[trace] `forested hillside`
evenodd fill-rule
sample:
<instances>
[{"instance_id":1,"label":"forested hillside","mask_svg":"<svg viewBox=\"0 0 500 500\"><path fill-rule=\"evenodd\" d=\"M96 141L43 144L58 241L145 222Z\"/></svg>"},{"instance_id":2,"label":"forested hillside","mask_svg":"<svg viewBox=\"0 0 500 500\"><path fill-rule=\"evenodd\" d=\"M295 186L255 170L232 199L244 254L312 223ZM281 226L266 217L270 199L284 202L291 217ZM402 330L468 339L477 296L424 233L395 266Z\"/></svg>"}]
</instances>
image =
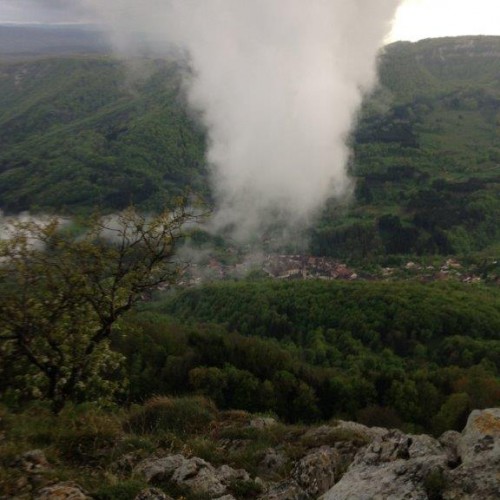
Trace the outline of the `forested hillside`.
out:
<instances>
[{"instance_id":1,"label":"forested hillside","mask_svg":"<svg viewBox=\"0 0 500 500\"><path fill-rule=\"evenodd\" d=\"M179 63L157 60L137 60L128 64L105 57L82 57L75 58L54 58L0 65L0 190L1 208L9 213L25 210L73 213L98 207L104 210L119 209L133 203L147 209L161 209L173 196L184 194L189 189L206 194L208 190L204 160L204 134L195 120L189 115L184 102L180 76L182 69Z\"/></svg>"},{"instance_id":2,"label":"forested hillside","mask_svg":"<svg viewBox=\"0 0 500 500\"><path fill-rule=\"evenodd\" d=\"M494 256L499 244L500 118L500 37L465 37L392 44L381 56L381 86L365 103L352 138L354 153L350 168L357 182L355 197L348 206L329 203L320 220L310 232L312 253L356 260L392 254L465 254L481 251ZM194 114L187 110L180 78L186 69L183 63L153 59L136 60L126 64L105 56L77 56L14 61L5 59L0 65L0 208L7 212L32 211L82 212L97 206L104 210L115 210L132 203L147 209L159 209L173 196L190 190L210 199L204 155L205 134Z\"/></svg>"},{"instance_id":3,"label":"forested hillside","mask_svg":"<svg viewBox=\"0 0 500 500\"><path fill-rule=\"evenodd\" d=\"M446 284L423 285L416 283L347 283L314 281L280 283L266 281L258 283L233 283L193 289L150 304L142 311L129 318L122 332L115 337L115 347L125 354L131 383L129 397L138 401L150 394L166 393L181 394L196 391L210 397L222 408L241 408L251 411L273 411L286 421L307 421L343 417L354 418L370 424L402 426L439 433L448 428L460 428L470 408L494 406L500 401L498 370L500 363L500 297L495 290Z\"/></svg>"},{"instance_id":4,"label":"forested hillside","mask_svg":"<svg viewBox=\"0 0 500 500\"><path fill-rule=\"evenodd\" d=\"M388 47L381 58L381 88L367 101L353 136L354 154L351 170L357 179L356 200L348 210L333 206L326 210L322 221L313 231L313 247L316 253L341 257L354 256L364 258L379 254L461 254L488 248L493 255L498 250L500 209L500 39L496 37L464 37L421 41L415 44L399 42Z\"/></svg>"}]
</instances>

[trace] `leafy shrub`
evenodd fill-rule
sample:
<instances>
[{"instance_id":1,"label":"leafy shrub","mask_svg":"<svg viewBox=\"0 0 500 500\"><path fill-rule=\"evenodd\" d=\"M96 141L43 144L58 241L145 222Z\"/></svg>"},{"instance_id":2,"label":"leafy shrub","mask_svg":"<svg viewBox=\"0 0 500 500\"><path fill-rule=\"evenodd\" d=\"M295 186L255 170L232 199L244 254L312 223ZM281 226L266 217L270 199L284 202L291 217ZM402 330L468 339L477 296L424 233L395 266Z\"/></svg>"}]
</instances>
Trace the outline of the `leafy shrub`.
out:
<instances>
[{"instance_id":1,"label":"leafy shrub","mask_svg":"<svg viewBox=\"0 0 500 500\"><path fill-rule=\"evenodd\" d=\"M136 497L137 494L143 489L147 487L145 483L135 480L127 480L114 485L105 485L93 494L93 498L97 500L128 500Z\"/></svg>"},{"instance_id":2,"label":"leafy shrub","mask_svg":"<svg viewBox=\"0 0 500 500\"><path fill-rule=\"evenodd\" d=\"M141 409L136 413L131 416L125 424L125 430L128 432L135 432L141 434L156 433L162 431L182 433L197 433L204 430L213 421L217 414L217 410L213 403L205 397L197 396L176 398L165 396L157 396L146 401Z\"/></svg>"},{"instance_id":3,"label":"leafy shrub","mask_svg":"<svg viewBox=\"0 0 500 500\"><path fill-rule=\"evenodd\" d=\"M443 498L442 494L446 488L447 482L445 475L441 469L437 469L428 474L424 481L424 487L427 494L429 500L440 500Z\"/></svg>"},{"instance_id":4,"label":"leafy shrub","mask_svg":"<svg viewBox=\"0 0 500 500\"><path fill-rule=\"evenodd\" d=\"M262 492L262 486L251 479L246 481L242 480L235 480L230 485L230 489L233 494L238 498L246 498L244 499L254 498L258 497Z\"/></svg>"}]
</instances>

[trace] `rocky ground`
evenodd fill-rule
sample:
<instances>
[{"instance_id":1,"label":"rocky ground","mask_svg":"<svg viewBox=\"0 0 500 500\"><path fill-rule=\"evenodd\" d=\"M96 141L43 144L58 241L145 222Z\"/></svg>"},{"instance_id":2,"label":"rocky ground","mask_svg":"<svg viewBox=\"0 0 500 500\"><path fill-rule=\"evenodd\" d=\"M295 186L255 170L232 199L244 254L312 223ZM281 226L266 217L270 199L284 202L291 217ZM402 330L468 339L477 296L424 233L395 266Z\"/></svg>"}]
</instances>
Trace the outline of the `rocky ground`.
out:
<instances>
[{"instance_id":1,"label":"rocky ground","mask_svg":"<svg viewBox=\"0 0 500 500\"><path fill-rule=\"evenodd\" d=\"M460 499L483 500L500 498L500 408L473 411L462 433L449 430L437 439L426 435L410 435L397 430L370 428L351 422L340 421L319 427L282 430L283 442L267 448L255 448L256 461L248 469L235 467L235 456L254 443L249 437L272 432L281 425L272 418L239 415L237 433L234 422L212 425L209 430L221 454L215 464L194 454L187 446L173 450L159 449L148 456L137 452L123 453L109 467L117 483L134 480L144 486L132 496L115 488L114 493L91 494L72 480L44 483L43 476L52 466L42 450L31 450L17 457L10 469L23 472L18 478L18 490L0 498L36 499L41 500L131 498L137 500L170 499L174 498L231 500L249 498L276 500L304 500L308 499L337 500L420 500L431 499L456 500ZM232 465L220 464L220 457L225 454Z\"/></svg>"}]
</instances>

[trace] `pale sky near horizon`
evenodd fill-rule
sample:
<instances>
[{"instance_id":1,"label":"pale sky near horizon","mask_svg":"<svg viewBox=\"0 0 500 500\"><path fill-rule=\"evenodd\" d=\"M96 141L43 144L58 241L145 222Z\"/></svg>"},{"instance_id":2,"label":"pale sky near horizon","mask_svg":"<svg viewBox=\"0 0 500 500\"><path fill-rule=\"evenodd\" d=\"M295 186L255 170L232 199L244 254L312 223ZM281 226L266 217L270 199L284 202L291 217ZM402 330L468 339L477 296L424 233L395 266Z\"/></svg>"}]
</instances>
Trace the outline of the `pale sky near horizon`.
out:
<instances>
[{"instance_id":1,"label":"pale sky near horizon","mask_svg":"<svg viewBox=\"0 0 500 500\"><path fill-rule=\"evenodd\" d=\"M387 42L402 40L416 41L422 38L464 35L500 35L500 0L405 0L397 12L392 31L388 37ZM84 17L80 9L73 7L79 3L73 0L0 0L0 23L47 23L88 22L93 20Z\"/></svg>"},{"instance_id":2,"label":"pale sky near horizon","mask_svg":"<svg viewBox=\"0 0 500 500\"><path fill-rule=\"evenodd\" d=\"M389 42L400 40L416 41L422 39L448 36L469 35L500 35L500 0L405 0L397 12L392 31L387 40Z\"/></svg>"}]
</instances>

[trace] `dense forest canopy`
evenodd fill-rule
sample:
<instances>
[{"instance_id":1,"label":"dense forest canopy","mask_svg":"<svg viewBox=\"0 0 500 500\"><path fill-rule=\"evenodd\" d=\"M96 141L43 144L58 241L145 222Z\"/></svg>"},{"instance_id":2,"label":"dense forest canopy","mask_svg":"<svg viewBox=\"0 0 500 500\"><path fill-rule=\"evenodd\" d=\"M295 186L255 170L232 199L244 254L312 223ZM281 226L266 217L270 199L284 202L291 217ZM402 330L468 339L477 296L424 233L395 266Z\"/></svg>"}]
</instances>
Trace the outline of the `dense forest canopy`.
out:
<instances>
[{"instance_id":1,"label":"dense forest canopy","mask_svg":"<svg viewBox=\"0 0 500 500\"><path fill-rule=\"evenodd\" d=\"M192 289L152 303L129 319L127 334L115 337L116 347L126 355L131 381L130 397L135 401L151 394L166 392L180 394L195 390L214 399L221 408L242 408L253 411L272 411L288 421L307 421L337 417L357 418L376 425L411 425L415 428L438 432L450 427L459 428L470 408L496 405L500 400L499 368L500 364L500 296L496 290L437 283L429 286L417 283L274 282L228 283Z\"/></svg>"}]
</instances>

